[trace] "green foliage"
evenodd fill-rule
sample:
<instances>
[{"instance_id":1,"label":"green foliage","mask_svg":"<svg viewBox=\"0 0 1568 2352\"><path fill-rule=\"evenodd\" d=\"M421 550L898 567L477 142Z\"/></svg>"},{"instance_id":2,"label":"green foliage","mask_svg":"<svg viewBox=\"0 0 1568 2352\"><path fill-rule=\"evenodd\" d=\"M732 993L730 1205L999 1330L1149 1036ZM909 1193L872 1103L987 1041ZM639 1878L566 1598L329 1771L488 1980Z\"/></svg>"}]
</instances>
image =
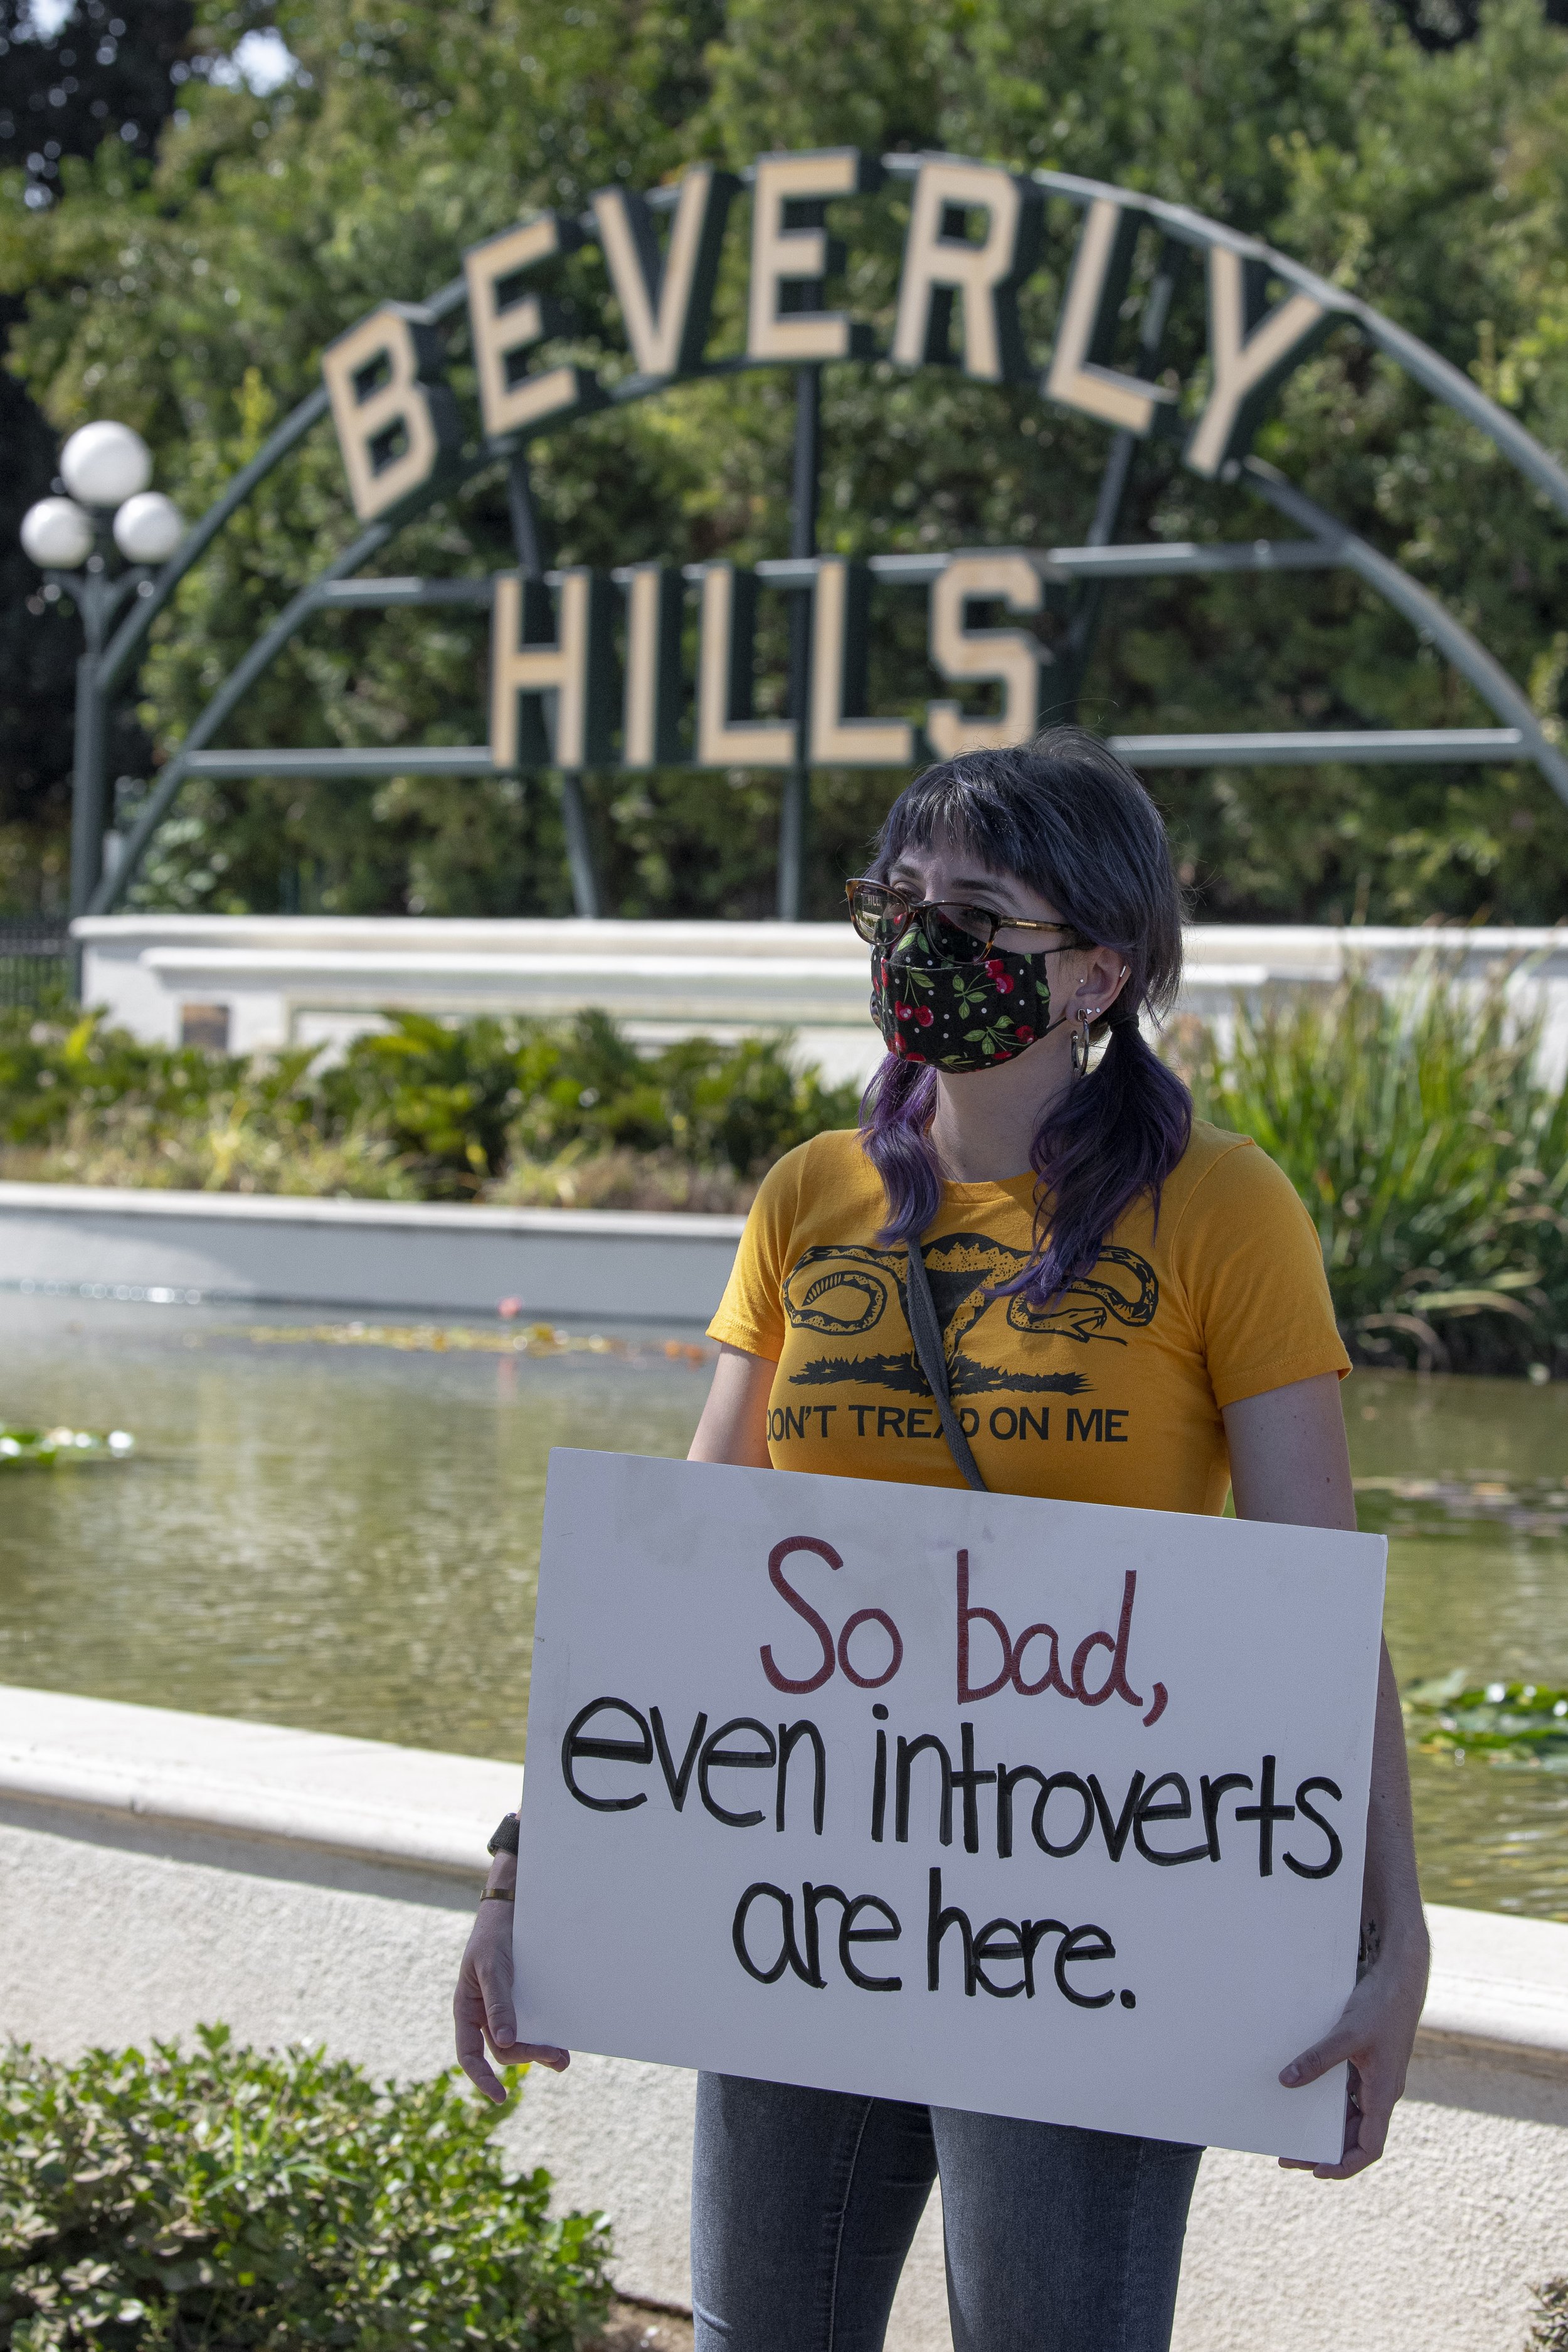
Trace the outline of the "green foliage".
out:
<instances>
[{"instance_id":1,"label":"green foliage","mask_svg":"<svg viewBox=\"0 0 1568 2352\"><path fill-rule=\"evenodd\" d=\"M60 1018L51 1019L21 1008L0 1011L0 1137L13 1145L37 1144L59 1133L73 1111L105 1110L133 1100L153 1124L182 1119L208 1103L222 1084L237 1082L243 1065L209 1056L195 1049L174 1050L142 1043L128 1032L108 1026L92 1012L79 1015L62 1006Z\"/></svg>"},{"instance_id":2,"label":"green foliage","mask_svg":"<svg viewBox=\"0 0 1568 2352\"><path fill-rule=\"evenodd\" d=\"M1379 0L869 0L848 23L837 1L437 0L389 16L356 0L281 0L276 20L308 77L268 95L195 80L149 166L115 142L61 166L61 200L41 215L0 205L0 287L27 300L12 361L62 431L93 414L122 414L150 436L163 483L196 514L317 376L322 344L384 299L418 299L453 275L460 247L543 203L576 209L603 183L650 185L699 156L743 163L760 149L842 143L968 152L1132 183L1264 236L1381 308L1475 377L1561 457L1568 443L1568 40L1531 0L1489 0L1476 40L1426 54ZM1204 911L1225 919L1557 917L1568 890L1568 814L1533 770L1437 767L1163 772L1157 784ZM1568 532L1497 452L1343 327L1282 391L1259 450L1445 599L1524 684L1552 732L1562 725ZM401 779L384 784L191 783L146 872L142 895L166 906L499 914L567 910L562 817L549 785ZM1478 723L1489 714L1367 589L1339 573L1131 583L1112 593L1081 713L1114 731ZM1023 386L992 387L873 362L826 372L821 542L841 553L1084 539L1108 436ZM694 383L534 445L539 498L562 562L784 552L792 392L784 372ZM482 737L483 635L458 607L319 616L254 688L225 740L247 745L470 740ZM352 535L338 457L324 427L277 472L183 586L142 672L143 721L164 755L266 619ZM626 914L764 914L773 903L777 780L669 773L589 780L607 903ZM1160 439L1140 446L1122 535L1248 539L1278 520L1243 489L1200 483ZM395 572L489 571L512 558L499 466L410 525L386 554ZM858 772L815 779L809 902L826 914L897 781ZM901 219L899 202L843 213L850 301L887 337ZM1052 206L1045 259L1025 301L1032 348L1045 352L1079 215ZM876 656L873 690L901 701L919 685L921 634L913 601ZM1204 338L1201 272L1180 290L1164 356L1196 399ZM602 261L589 249L564 274L586 327L616 336ZM742 331L744 238L737 236L719 294L715 349L734 350ZM200 38L222 48L240 28L235 0L204 0ZM472 421L470 366L456 328L452 379ZM774 688L784 666L776 615L763 652Z\"/></svg>"},{"instance_id":3,"label":"green foliage","mask_svg":"<svg viewBox=\"0 0 1568 2352\"><path fill-rule=\"evenodd\" d=\"M298 2048L277 2055L232 2047L226 2029L205 2027L192 2053L157 2043L152 2053L96 2051L68 2066L14 2045L0 2061L0 2347L10 2352L96 2346L116 2352L207 2346L284 2352L318 2345L385 2352L505 2344L532 2352L572 2352L606 2311L608 2240L600 2216L548 2217L549 2175L508 2179L491 2138L500 2111L462 2095L451 2080L378 2086L356 2066Z\"/></svg>"},{"instance_id":4,"label":"green foliage","mask_svg":"<svg viewBox=\"0 0 1568 2352\"><path fill-rule=\"evenodd\" d=\"M590 1009L562 1024L482 1019L450 1027L422 1014L397 1014L386 1034L363 1036L321 1080L322 1094L344 1125L358 1122L386 1137L429 1191L459 1191L501 1175L513 1156L541 1160L626 1149L644 1153L668 1152L696 1167L724 1167L742 1176L760 1176L780 1154L824 1129L854 1124L859 1092L853 1085L827 1088L814 1067L797 1073L786 1059L785 1040L746 1038L732 1045L694 1036L642 1055L606 1014Z\"/></svg>"},{"instance_id":5,"label":"green foliage","mask_svg":"<svg viewBox=\"0 0 1568 2352\"><path fill-rule=\"evenodd\" d=\"M1461 1760L1475 1759L1498 1766L1568 1772L1568 1692L1557 1688L1518 1682L1470 1685L1462 1671L1415 1685L1405 1692L1404 1702L1409 1727L1424 1752Z\"/></svg>"},{"instance_id":6,"label":"green foliage","mask_svg":"<svg viewBox=\"0 0 1568 2352\"><path fill-rule=\"evenodd\" d=\"M517 1024L484 1018L449 1026L422 1013L400 1013L384 1033L355 1039L342 1063L322 1075L322 1096L342 1126L363 1122L385 1137L407 1165L417 1168L437 1191L472 1187L499 1171L505 1158L508 1125L525 1099L518 1062L530 1050Z\"/></svg>"},{"instance_id":7,"label":"green foliage","mask_svg":"<svg viewBox=\"0 0 1568 2352\"><path fill-rule=\"evenodd\" d=\"M1467 988L1436 962L1402 994L1387 996L1362 973L1326 997L1300 990L1272 997L1256 1013L1238 1003L1231 1041L1205 1036L1189 1072L1200 1112L1223 1127L1252 1135L1288 1172L1317 1222L1340 1322L1364 1358L1504 1370L1568 1358L1568 1081L1551 1087L1538 1075L1540 1024L1510 1013L1505 983Z\"/></svg>"},{"instance_id":8,"label":"green foliage","mask_svg":"<svg viewBox=\"0 0 1568 2352\"><path fill-rule=\"evenodd\" d=\"M1568 2352L1568 2278L1558 2277L1548 2281L1533 2291L1535 2307L1526 2352Z\"/></svg>"},{"instance_id":9,"label":"green foliage","mask_svg":"<svg viewBox=\"0 0 1568 2352\"><path fill-rule=\"evenodd\" d=\"M11 1172L234 1189L441 1199L531 1196L525 1172L537 1163L588 1167L627 1153L752 1180L784 1151L826 1128L854 1124L858 1089L826 1087L816 1070L793 1067L784 1040L748 1038L731 1045L695 1036L643 1055L604 1013L586 1011L565 1022L482 1018L451 1025L420 1013L388 1014L386 1030L360 1036L334 1064L311 1048L247 1059L144 1045L90 1013L65 1024L0 1012L0 1138L12 1146ZM733 1205L676 1194L670 1205Z\"/></svg>"},{"instance_id":10,"label":"green foliage","mask_svg":"<svg viewBox=\"0 0 1568 2352\"><path fill-rule=\"evenodd\" d=\"M80 632L71 609L49 604L18 536L26 508L48 494L58 469L58 439L17 378L0 369L0 446L6 453L0 477L0 908L17 913L58 908L64 896L75 672ZM146 0L118 16L115 0L71 0L48 13L47 33L27 0L0 0L5 104L0 111L0 203L47 205L59 153L87 157L107 139L150 162L163 124L178 104L195 10L191 0ZM110 774L143 766L149 747L124 708L110 733ZM19 306L0 295L0 344Z\"/></svg>"}]
</instances>

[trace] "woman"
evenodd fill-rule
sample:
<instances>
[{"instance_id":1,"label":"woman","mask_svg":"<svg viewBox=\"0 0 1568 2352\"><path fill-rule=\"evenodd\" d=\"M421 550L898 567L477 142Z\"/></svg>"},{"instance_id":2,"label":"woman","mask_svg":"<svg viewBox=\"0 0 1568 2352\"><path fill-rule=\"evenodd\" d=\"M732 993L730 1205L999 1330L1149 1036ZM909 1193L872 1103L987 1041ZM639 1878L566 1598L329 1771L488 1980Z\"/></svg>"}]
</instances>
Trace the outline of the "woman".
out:
<instances>
[{"instance_id":1,"label":"woman","mask_svg":"<svg viewBox=\"0 0 1568 2352\"><path fill-rule=\"evenodd\" d=\"M867 1096L860 1131L821 1135L773 1168L756 1201L712 1334L721 1352L690 1458L1139 1506L1240 1517L1349 1529L1356 1524L1337 1383L1346 1370L1313 1225L1282 1173L1249 1141L1194 1121L1188 1094L1143 1042L1138 1016L1168 1009L1180 981L1181 909L1161 819L1139 782L1096 738L1062 728L1022 750L988 751L933 767L907 788L888 816L870 876L849 887L853 920L872 949L873 1011L889 1051ZM1157 2352L1169 2342L1185 2218L1201 2150L1171 2143L732 2078L700 2078L692 2218L699 2352L877 2352L920 2210L941 2174L952 2331L957 2352ZM1283 2066L1281 2082L1303 2085L1348 2059L1352 2091L1344 2155L1317 2177L1344 2179L1377 2159L1405 2075L1427 1970L1398 1698L1384 1653L1371 1775L1361 1978L1332 2032ZM505 1899L481 1909L457 1999L461 2063L490 2097L503 2096L483 2054L564 2065L567 2054L515 2045ZM942 1328L950 1414L921 1371L909 1305L917 1250ZM492 1891L504 1897L516 1867L500 1854Z\"/></svg>"}]
</instances>

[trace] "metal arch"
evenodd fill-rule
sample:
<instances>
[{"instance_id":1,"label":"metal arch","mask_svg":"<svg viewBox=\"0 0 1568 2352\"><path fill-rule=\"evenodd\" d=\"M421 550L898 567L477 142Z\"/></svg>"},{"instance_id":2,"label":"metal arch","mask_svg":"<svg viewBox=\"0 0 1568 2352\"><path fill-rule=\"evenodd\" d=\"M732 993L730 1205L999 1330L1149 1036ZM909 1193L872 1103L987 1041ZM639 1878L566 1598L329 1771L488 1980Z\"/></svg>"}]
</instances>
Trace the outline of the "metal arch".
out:
<instances>
[{"instance_id":1,"label":"metal arch","mask_svg":"<svg viewBox=\"0 0 1568 2352\"><path fill-rule=\"evenodd\" d=\"M1265 266L1284 282L1359 329L1416 382L1479 429L1568 519L1568 472L1513 418L1450 362L1367 304L1262 242L1158 196L1069 173L1037 169L1028 177L1042 190L1084 205L1105 199L1155 221L1173 238L1196 247L1221 247ZM1329 560L1353 569L1441 648L1499 716L1504 718L1562 798L1568 803L1568 762L1547 738L1532 708L1514 681L1457 620L1398 566L1339 522L1261 461L1248 457L1237 470L1248 486L1310 531ZM451 475L429 487L392 523L374 523L289 603L210 699L163 770L111 873L102 876L86 911L102 914L119 900L198 755L255 681L321 601L321 590L355 573L408 520L454 486ZM99 687L105 695L122 678L156 616L226 523L270 472L329 412L325 386L318 386L299 403L188 533L172 559L136 602L104 653ZM626 406L683 383L781 364L742 355L666 378L631 374L609 389L605 405ZM512 456L535 436L531 430L483 446L462 463L458 480ZM421 306L437 320L462 308L467 289L462 277L447 281ZM891 179L915 178L926 155L889 154L880 160ZM1163 764L1174 764L1175 739L1136 740ZM658 206L674 203L674 190L658 190L649 198ZM579 225L593 237L597 226L589 213Z\"/></svg>"},{"instance_id":2,"label":"metal arch","mask_svg":"<svg viewBox=\"0 0 1568 2352\"><path fill-rule=\"evenodd\" d=\"M107 689L118 683L159 612L220 530L258 486L329 412L330 401L323 383L306 395L270 435L254 457L238 472L189 532L151 584L151 593L140 597L105 651L103 682ZM466 290L464 279L449 281L422 306L435 318L445 318L462 304Z\"/></svg>"},{"instance_id":3,"label":"metal arch","mask_svg":"<svg viewBox=\"0 0 1568 2352\"><path fill-rule=\"evenodd\" d=\"M1029 176L1041 188L1084 205L1104 198L1144 214L1182 242L1199 247L1221 246L1241 257L1264 263L1275 276L1337 315L1353 322L1415 380L1480 429L1568 519L1568 472L1518 421L1488 396L1469 377L1415 336L1362 300L1258 239L1230 229L1185 207L1146 194L1066 173L1036 169ZM883 163L889 173L911 159L886 158Z\"/></svg>"},{"instance_id":4,"label":"metal arch","mask_svg":"<svg viewBox=\"0 0 1568 2352\"><path fill-rule=\"evenodd\" d=\"M472 455L458 469L429 482L394 521L374 522L298 593L242 658L208 701L165 766L128 835L116 866L102 875L86 909L90 916L110 912L133 877L146 847L192 771L194 761L244 697L323 599L323 591L353 575L422 510L505 454L488 447ZM214 522L211 509L167 566L159 582L163 602L195 556L184 562L187 546L204 531L203 548L258 481L325 412L325 394L320 408L307 417L316 395L300 404L247 471L253 477L244 494L232 496L226 513ZM157 606L148 602L148 620Z\"/></svg>"},{"instance_id":5,"label":"metal arch","mask_svg":"<svg viewBox=\"0 0 1568 2352\"><path fill-rule=\"evenodd\" d=\"M322 385L297 405L183 540L177 550L136 603L104 652L102 685L109 689L118 683L147 634L154 617L224 525L280 460L329 410L326 388Z\"/></svg>"},{"instance_id":6,"label":"metal arch","mask_svg":"<svg viewBox=\"0 0 1568 2352\"><path fill-rule=\"evenodd\" d=\"M1376 764L1405 760L1533 759L1568 800L1568 761L1553 747L1518 685L1430 593L1259 460L1248 459L1245 470L1248 487L1276 503L1313 533L1308 540L1046 549L1029 557L1047 578L1090 579L1352 569L1441 648L1499 716L1504 727L1111 737L1112 748L1142 765L1301 764L1316 758ZM370 533L299 595L209 705L177 757L183 777L161 780L160 792L192 774L230 780L274 774L382 777L403 773L487 776L499 773L488 745L401 746L392 750L206 751L204 745L260 671L311 611L337 609L384 609L423 603L489 606L495 584L490 575L428 582L414 578L352 580L345 570L376 551ZM872 575L903 585L928 585L942 572L943 556L894 554L870 557ZM809 591L819 567L816 558L759 562L757 574L777 587ZM683 566L688 580L700 581L704 566ZM148 809L142 822L155 824L161 813Z\"/></svg>"},{"instance_id":7,"label":"metal arch","mask_svg":"<svg viewBox=\"0 0 1568 2352\"><path fill-rule=\"evenodd\" d=\"M312 754L276 750L202 756L211 738L306 620L317 610L401 605L412 603L489 604L494 587L491 579L353 581L351 577L424 508L507 453L488 447L471 455L458 475L431 483L396 523L374 523L294 597L211 698L170 760L131 831L115 868L102 877L85 911L104 914L115 906L182 786L194 774L237 779L248 775L312 772ZM1180 572L1323 569L1341 560L1315 537L1305 542L1047 551L1039 560L1043 570L1059 576L1114 577ZM408 773L489 775L497 772L486 746L441 746L322 753L334 775L363 777ZM941 570L942 558L895 555L871 558L872 572L911 584L927 583ZM760 562L757 571L778 586L809 587L816 572L815 558ZM685 566L689 578L700 578L702 566ZM293 445L292 439L277 449L272 464Z\"/></svg>"},{"instance_id":8,"label":"metal arch","mask_svg":"<svg viewBox=\"0 0 1568 2352\"><path fill-rule=\"evenodd\" d=\"M1037 167L1027 174L1034 185L1083 205L1104 199L1145 215L1181 242L1196 247L1220 246L1244 258L1264 263L1281 280L1360 328L1410 376L1478 426L1568 517L1568 473L1514 417L1483 393L1470 378L1416 337L1361 299L1263 242L1166 199L1071 173ZM926 161L973 162L931 150L916 155L891 152L879 159L889 178L914 179ZM678 191L660 187L647 200L658 209L673 207ZM596 220L587 212L578 224L596 242ZM737 174L747 183L754 176L749 166ZM676 379L657 379L649 388L661 388Z\"/></svg>"},{"instance_id":9,"label":"metal arch","mask_svg":"<svg viewBox=\"0 0 1568 2352\"><path fill-rule=\"evenodd\" d=\"M89 916L107 913L113 908L134 875L145 849L190 772L191 759L201 750L314 607L321 586L354 571L394 535L391 527L377 524L365 532L292 600L233 670L189 729L178 751L167 761L150 797L135 821L115 866L101 876L85 910Z\"/></svg>"},{"instance_id":10,"label":"metal arch","mask_svg":"<svg viewBox=\"0 0 1568 2352\"><path fill-rule=\"evenodd\" d=\"M1568 761L1548 738L1531 702L1514 680L1447 609L1399 566L1318 506L1265 461L1251 457L1243 461L1242 477L1247 486L1333 551L1338 562L1360 575L1438 646L1499 717L1519 732L1531 758L1564 802L1568 803Z\"/></svg>"},{"instance_id":11,"label":"metal arch","mask_svg":"<svg viewBox=\"0 0 1568 2352\"><path fill-rule=\"evenodd\" d=\"M92 916L110 912L133 877L144 851L208 741L308 617L326 601L324 592L354 573L416 516L475 474L510 457L511 446L484 446L444 474L433 478L404 505L395 520L374 521L295 595L215 692L158 776L158 782L127 836L119 861L100 880L84 911ZM327 411L325 390L302 401L190 534L160 576L155 593L133 617L146 625L223 524L270 470ZM466 289L463 280L449 282L426 308L443 316L460 304Z\"/></svg>"},{"instance_id":12,"label":"metal arch","mask_svg":"<svg viewBox=\"0 0 1568 2352\"><path fill-rule=\"evenodd\" d=\"M1568 473L1523 426L1452 363L1368 304L1263 242L1155 195L1069 173L1037 168L1028 176L1041 189L1085 205L1103 199L1142 213L1180 241L1195 247L1220 246L1245 258L1262 262L1283 281L1357 326L1414 379L1480 429L1568 517ZM154 582L152 596L140 599L106 651L107 684L116 683L157 613L230 517L273 468L329 411L325 386L318 386L298 404L193 529ZM610 405L626 404L686 381L782 364L742 358L710 363L681 377L629 376L610 391ZM466 301L466 280L450 279L420 305L435 319L444 320ZM913 179L929 156L889 153L880 162L890 178ZM660 187L647 200L658 210L673 206L677 191ZM590 211L577 222L586 236L597 242L597 223Z\"/></svg>"}]
</instances>

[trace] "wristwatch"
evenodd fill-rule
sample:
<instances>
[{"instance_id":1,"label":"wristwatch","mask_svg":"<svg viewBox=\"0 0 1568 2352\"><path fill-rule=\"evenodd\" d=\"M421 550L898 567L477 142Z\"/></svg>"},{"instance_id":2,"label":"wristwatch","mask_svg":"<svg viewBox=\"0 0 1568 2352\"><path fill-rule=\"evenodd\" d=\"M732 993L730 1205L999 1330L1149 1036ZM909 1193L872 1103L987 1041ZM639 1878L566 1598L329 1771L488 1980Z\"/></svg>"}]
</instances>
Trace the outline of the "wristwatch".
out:
<instances>
[{"instance_id":1,"label":"wristwatch","mask_svg":"<svg viewBox=\"0 0 1568 2352\"><path fill-rule=\"evenodd\" d=\"M512 1811L504 1817L488 1842L487 1851L492 1856L503 1852L516 1856L519 1849L519 1815Z\"/></svg>"}]
</instances>

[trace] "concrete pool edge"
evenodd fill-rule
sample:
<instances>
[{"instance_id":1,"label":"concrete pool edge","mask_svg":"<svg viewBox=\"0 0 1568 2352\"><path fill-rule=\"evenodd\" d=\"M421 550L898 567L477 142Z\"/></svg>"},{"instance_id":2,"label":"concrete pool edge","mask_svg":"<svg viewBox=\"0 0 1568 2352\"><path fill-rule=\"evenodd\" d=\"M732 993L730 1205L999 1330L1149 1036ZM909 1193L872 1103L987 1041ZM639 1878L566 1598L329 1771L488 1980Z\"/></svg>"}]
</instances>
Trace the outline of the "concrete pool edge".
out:
<instances>
[{"instance_id":1,"label":"concrete pool edge","mask_svg":"<svg viewBox=\"0 0 1568 2352\"><path fill-rule=\"evenodd\" d=\"M524 1316L593 1316L685 1324L705 1323L718 1304L744 1222L740 1216L379 1202L20 1182L0 1181L0 1284L6 1287L184 1304L205 1300L418 1312L493 1313L501 1298L518 1299Z\"/></svg>"},{"instance_id":2,"label":"concrete pool edge","mask_svg":"<svg viewBox=\"0 0 1568 2352\"><path fill-rule=\"evenodd\" d=\"M521 1764L12 1685L0 1685L0 1801L131 1819L140 1825L252 1838L290 1848L414 1867L471 1885L483 1877L485 1841L500 1814L517 1803ZM1420 2041L1434 2055L1497 2046L1568 2077L1568 1925L1431 1904L1427 1908L1435 1957Z\"/></svg>"},{"instance_id":3,"label":"concrete pool edge","mask_svg":"<svg viewBox=\"0 0 1568 2352\"><path fill-rule=\"evenodd\" d=\"M133 1822L143 1831L205 1832L421 1871L461 1881L464 1900L485 1874L485 1842L501 1813L517 1805L521 1766L279 1726L0 1685L0 1801Z\"/></svg>"},{"instance_id":4,"label":"concrete pool edge","mask_svg":"<svg viewBox=\"0 0 1568 2352\"><path fill-rule=\"evenodd\" d=\"M189 2032L197 2020L222 2017L252 2041L321 2040L381 2072L431 2073L450 2061L446 2004L490 1827L517 1794L517 1765L45 1692L0 1687L0 1905L10 1929L0 1950L0 2028L56 2052ZM1194 2215L1176 2339L1178 2352L1271 2345L1271 2352L1310 2352L1335 2340L1399 2352L1508 2344L1522 2336L1526 2284L1568 2263L1568 1926L1433 1906L1435 1975L1412 2079L1388 2159L1364 2182L1334 2190L1225 2152L1207 2158ZM666 2301L687 2294L685 2171L692 2078L670 2069L584 2058L562 2079L536 2077L507 2136L518 2160L549 2164L566 2201L605 2207L616 2220L622 2287ZM947 2340L938 2229L927 2221L896 2311L895 2352L943 2352Z\"/></svg>"}]
</instances>

